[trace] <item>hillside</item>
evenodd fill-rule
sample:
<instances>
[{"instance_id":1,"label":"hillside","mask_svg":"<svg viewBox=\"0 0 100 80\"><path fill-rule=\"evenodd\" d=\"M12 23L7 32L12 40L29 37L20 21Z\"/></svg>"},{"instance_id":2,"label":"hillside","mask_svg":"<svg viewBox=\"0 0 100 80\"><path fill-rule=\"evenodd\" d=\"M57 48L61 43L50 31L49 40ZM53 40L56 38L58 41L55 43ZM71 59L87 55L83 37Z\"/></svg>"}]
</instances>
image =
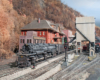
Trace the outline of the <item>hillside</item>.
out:
<instances>
[{"instance_id":1,"label":"hillside","mask_svg":"<svg viewBox=\"0 0 100 80\"><path fill-rule=\"evenodd\" d=\"M0 57L1 59L4 58L11 56L13 53L15 48L18 47L20 31L20 28L24 27L27 24L34 20L39 18L44 19L50 20L54 22L55 23L59 23L63 25L64 27L73 31L74 34L75 32L75 18L79 16L83 16L83 15L76 11L66 5L65 5L59 0L0 0L0 28L1 26L0 30L1 34L0 32ZM98 29L96 28L98 35L100 35L100 29Z\"/></svg>"},{"instance_id":2,"label":"hillside","mask_svg":"<svg viewBox=\"0 0 100 80\"><path fill-rule=\"evenodd\" d=\"M56 23L60 23L64 25L64 27L68 28L69 29L74 30L75 26L74 28L75 18L78 16L83 16L78 12L76 11L71 8L70 8L66 5L63 4L63 2L62 4L60 0L13 0L13 3L12 1L15 10L19 13L18 14L27 16L27 18L31 19L26 21L28 22L28 23L35 19L39 18L43 19L47 19L52 21Z\"/></svg>"}]
</instances>

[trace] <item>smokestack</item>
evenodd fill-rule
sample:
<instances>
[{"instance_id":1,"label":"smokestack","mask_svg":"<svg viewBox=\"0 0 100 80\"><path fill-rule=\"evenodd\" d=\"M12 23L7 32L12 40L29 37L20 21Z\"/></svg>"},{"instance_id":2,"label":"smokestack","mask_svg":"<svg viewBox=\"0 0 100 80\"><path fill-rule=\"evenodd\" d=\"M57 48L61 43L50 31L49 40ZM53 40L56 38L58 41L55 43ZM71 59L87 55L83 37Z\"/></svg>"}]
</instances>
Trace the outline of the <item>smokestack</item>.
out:
<instances>
[{"instance_id":1,"label":"smokestack","mask_svg":"<svg viewBox=\"0 0 100 80\"><path fill-rule=\"evenodd\" d=\"M38 23L40 23L40 17L38 20Z\"/></svg>"}]
</instances>

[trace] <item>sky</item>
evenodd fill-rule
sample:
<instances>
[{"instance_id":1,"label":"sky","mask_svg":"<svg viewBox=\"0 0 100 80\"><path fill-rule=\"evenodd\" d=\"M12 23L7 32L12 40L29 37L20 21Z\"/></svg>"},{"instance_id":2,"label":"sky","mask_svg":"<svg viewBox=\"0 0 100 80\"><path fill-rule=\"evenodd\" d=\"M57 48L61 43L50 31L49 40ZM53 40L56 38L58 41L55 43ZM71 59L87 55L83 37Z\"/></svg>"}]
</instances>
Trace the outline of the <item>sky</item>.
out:
<instances>
[{"instance_id":1,"label":"sky","mask_svg":"<svg viewBox=\"0 0 100 80\"><path fill-rule=\"evenodd\" d=\"M79 12L83 15L86 16L92 16L96 18L95 20L95 24L100 27L100 0L60 0L65 4L66 4L70 7Z\"/></svg>"}]
</instances>

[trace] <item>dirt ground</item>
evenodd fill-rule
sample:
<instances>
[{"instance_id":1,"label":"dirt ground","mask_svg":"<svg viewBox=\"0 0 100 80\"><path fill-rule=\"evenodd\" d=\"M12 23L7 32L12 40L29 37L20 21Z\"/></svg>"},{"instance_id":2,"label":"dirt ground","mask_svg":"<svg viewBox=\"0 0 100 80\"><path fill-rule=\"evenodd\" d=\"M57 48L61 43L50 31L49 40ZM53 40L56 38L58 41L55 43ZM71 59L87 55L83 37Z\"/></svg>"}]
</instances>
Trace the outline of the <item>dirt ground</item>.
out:
<instances>
[{"instance_id":1,"label":"dirt ground","mask_svg":"<svg viewBox=\"0 0 100 80\"><path fill-rule=\"evenodd\" d=\"M86 71L86 72L79 76L77 74L76 79L79 80L100 80L100 63L98 63L98 64Z\"/></svg>"},{"instance_id":2,"label":"dirt ground","mask_svg":"<svg viewBox=\"0 0 100 80\"><path fill-rule=\"evenodd\" d=\"M17 58L16 54L14 54L11 58L0 61L0 66L3 65L10 64L8 63L15 62Z\"/></svg>"},{"instance_id":3,"label":"dirt ground","mask_svg":"<svg viewBox=\"0 0 100 80\"><path fill-rule=\"evenodd\" d=\"M100 63L98 64L92 68L88 70L88 73L90 73L90 76L85 80L100 80Z\"/></svg>"}]
</instances>

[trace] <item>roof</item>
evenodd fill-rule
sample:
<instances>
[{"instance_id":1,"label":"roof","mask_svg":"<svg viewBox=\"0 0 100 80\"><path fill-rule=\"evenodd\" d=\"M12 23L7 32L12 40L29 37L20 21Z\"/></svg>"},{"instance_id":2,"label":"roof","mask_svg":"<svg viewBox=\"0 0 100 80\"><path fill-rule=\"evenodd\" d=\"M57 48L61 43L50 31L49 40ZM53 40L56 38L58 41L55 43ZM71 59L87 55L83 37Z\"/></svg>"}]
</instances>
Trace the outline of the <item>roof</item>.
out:
<instances>
[{"instance_id":1,"label":"roof","mask_svg":"<svg viewBox=\"0 0 100 80\"><path fill-rule=\"evenodd\" d=\"M76 24L79 23L79 24L84 23L95 23L95 18L93 17L76 17Z\"/></svg>"},{"instance_id":2,"label":"roof","mask_svg":"<svg viewBox=\"0 0 100 80\"><path fill-rule=\"evenodd\" d=\"M35 29L49 29L50 28L46 20L41 20L41 22L39 24L37 20L35 20L33 21L27 25L20 29L23 30L29 30L32 29L30 30Z\"/></svg>"},{"instance_id":3,"label":"roof","mask_svg":"<svg viewBox=\"0 0 100 80\"><path fill-rule=\"evenodd\" d=\"M63 32L59 32L55 29L50 26L55 23L50 23L52 22L45 20L41 20L39 24L38 21L39 20L35 20L33 21L22 28L20 29L23 30L34 30L47 29L52 30L61 34L65 34ZM56 27L60 25L56 24L54 25L56 25Z\"/></svg>"}]
</instances>

